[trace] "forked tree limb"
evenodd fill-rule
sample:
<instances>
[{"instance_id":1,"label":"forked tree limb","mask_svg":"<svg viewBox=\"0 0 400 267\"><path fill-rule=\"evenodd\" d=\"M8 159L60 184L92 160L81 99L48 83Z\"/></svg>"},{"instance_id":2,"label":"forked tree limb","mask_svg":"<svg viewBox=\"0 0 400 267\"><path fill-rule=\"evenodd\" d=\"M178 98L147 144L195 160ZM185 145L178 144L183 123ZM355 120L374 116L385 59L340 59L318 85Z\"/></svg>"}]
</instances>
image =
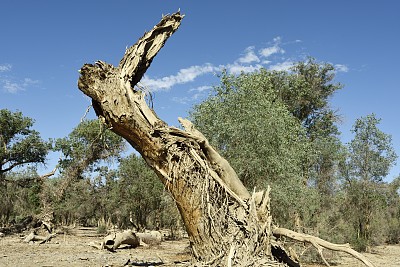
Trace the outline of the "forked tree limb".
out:
<instances>
[{"instance_id":1,"label":"forked tree limb","mask_svg":"<svg viewBox=\"0 0 400 267\"><path fill-rule=\"evenodd\" d=\"M322 247L334 251L344 252L351 255L359 260L369 267L374 267L374 265L363 255L352 249L349 244L337 244L331 243L320 238L313 236L292 231L288 229L275 227L272 230L274 236L279 237L283 236L301 242L306 242L312 244L317 250L321 256L325 264L329 265L322 255Z\"/></svg>"},{"instance_id":2,"label":"forked tree limb","mask_svg":"<svg viewBox=\"0 0 400 267\"><path fill-rule=\"evenodd\" d=\"M200 145L209 162L213 164L218 166L219 174L220 177L226 185L236 193L240 198L245 199L250 198L250 194L246 188L238 177L235 171L228 162L228 161L221 156L209 143L205 136L201 132L197 130L191 122L187 119L179 118L179 122L184 128L186 132L190 133L192 138L196 139L196 140Z\"/></svg>"},{"instance_id":3,"label":"forked tree limb","mask_svg":"<svg viewBox=\"0 0 400 267\"><path fill-rule=\"evenodd\" d=\"M166 41L178 28L184 16L178 12L171 15L163 16L162 20L150 31L145 33L143 37L134 45L127 49L119 64L120 76L125 82L131 82L132 89L140 80L150 65L153 59L164 45Z\"/></svg>"}]
</instances>

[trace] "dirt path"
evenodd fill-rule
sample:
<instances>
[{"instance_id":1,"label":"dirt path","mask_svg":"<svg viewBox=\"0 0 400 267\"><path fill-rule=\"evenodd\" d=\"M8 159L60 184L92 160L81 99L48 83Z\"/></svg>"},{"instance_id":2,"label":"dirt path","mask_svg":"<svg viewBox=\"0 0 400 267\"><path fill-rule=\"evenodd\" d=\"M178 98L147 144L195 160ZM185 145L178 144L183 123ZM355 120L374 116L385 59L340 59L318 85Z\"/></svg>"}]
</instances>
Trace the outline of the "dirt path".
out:
<instances>
[{"instance_id":1,"label":"dirt path","mask_svg":"<svg viewBox=\"0 0 400 267\"><path fill-rule=\"evenodd\" d=\"M160 258L165 264L161 266L177 266L176 262L181 262L189 259L191 257L184 252L188 245L188 240L184 239L177 241L164 241L160 246L154 247L141 247L134 249L119 249L114 254L105 250L99 250L89 246L88 243L92 242L99 242L102 238L96 234L90 234L86 233L81 236L63 234L59 235L46 244L25 244L19 236L9 236L0 238L0 267L13 266L66 267L74 266L79 267L122 266L130 260L132 261L159 262ZM374 248L374 253L365 253L366 257L377 267L381 266L388 267L400 267L400 245L395 246L382 246ZM352 258L346 254L340 254L336 261L332 262L332 266L341 267L359 267L363 266L360 262ZM311 267L319 267L325 265L311 264L305 264L302 266Z\"/></svg>"}]
</instances>

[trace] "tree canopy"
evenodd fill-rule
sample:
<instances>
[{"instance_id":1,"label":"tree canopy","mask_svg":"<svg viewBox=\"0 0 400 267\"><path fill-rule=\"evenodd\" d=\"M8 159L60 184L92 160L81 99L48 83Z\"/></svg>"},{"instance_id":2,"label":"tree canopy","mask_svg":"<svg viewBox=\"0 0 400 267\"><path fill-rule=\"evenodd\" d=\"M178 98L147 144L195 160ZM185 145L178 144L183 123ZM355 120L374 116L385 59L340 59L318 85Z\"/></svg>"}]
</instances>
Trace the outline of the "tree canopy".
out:
<instances>
[{"instance_id":1,"label":"tree canopy","mask_svg":"<svg viewBox=\"0 0 400 267\"><path fill-rule=\"evenodd\" d=\"M287 223L289 214L302 210L306 202L315 207L315 194L306 186L312 184L326 191L331 190L332 176L337 160L335 155L339 153L340 143L336 124L338 115L328 106L329 99L342 85L334 83L334 69L331 65L317 62L311 58L306 62L299 62L289 71L271 71L264 69L251 73L243 73L237 76L222 73L220 85L215 87L212 94L203 102L194 107L190 114L195 125L228 160L232 165L245 185L251 190L255 187L259 189L270 185L274 188L272 192L275 210L275 218L281 218L281 224Z\"/></svg>"},{"instance_id":2,"label":"tree canopy","mask_svg":"<svg viewBox=\"0 0 400 267\"><path fill-rule=\"evenodd\" d=\"M45 163L48 152L51 148L51 142L42 140L39 133L31 128L34 122L31 118L23 116L21 112L15 112L5 109L0 109L0 180L4 179L6 173L18 167L24 166L27 164L36 164Z\"/></svg>"},{"instance_id":3,"label":"tree canopy","mask_svg":"<svg viewBox=\"0 0 400 267\"><path fill-rule=\"evenodd\" d=\"M348 153L344 163L342 163L342 175L345 180L344 187L346 191L346 205L347 209L352 211L350 216L354 229L353 236L353 241L360 250L366 250L373 242L377 240L377 233L382 226L383 222L379 219L386 215L382 212L391 200L388 200L392 194L388 193L391 189L396 186L396 178L391 185L384 184L383 179L389 172L397 157L391 142L391 136L381 131L378 127L380 121L375 114L371 114L364 117L357 119L353 126L352 130L354 137L348 145Z\"/></svg>"}]
</instances>

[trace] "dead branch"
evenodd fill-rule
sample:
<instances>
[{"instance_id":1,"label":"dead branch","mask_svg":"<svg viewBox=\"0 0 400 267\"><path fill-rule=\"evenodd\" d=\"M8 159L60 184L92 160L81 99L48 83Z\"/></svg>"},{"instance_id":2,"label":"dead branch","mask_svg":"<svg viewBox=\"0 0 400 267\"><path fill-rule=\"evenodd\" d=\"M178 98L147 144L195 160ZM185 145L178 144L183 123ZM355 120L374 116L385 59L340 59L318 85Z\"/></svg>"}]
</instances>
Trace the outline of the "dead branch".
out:
<instances>
[{"instance_id":1,"label":"dead branch","mask_svg":"<svg viewBox=\"0 0 400 267\"><path fill-rule=\"evenodd\" d=\"M134 233L130 230L127 230L121 233L117 233L111 234L105 237L103 243L104 248L113 251L122 245L128 245L133 248L139 246L140 241L136 234Z\"/></svg>"},{"instance_id":2,"label":"dead branch","mask_svg":"<svg viewBox=\"0 0 400 267\"><path fill-rule=\"evenodd\" d=\"M320 255L327 266L329 265L323 256L322 252L322 248L324 248L335 251L343 252L347 253L356 258L362 262L369 267L374 267L374 265L363 255L352 249L349 244L334 244L314 236L309 235L296 232L283 228L274 227L272 230L274 236L279 237L283 236L301 242L306 242L312 244L317 250Z\"/></svg>"},{"instance_id":3,"label":"dead branch","mask_svg":"<svg viewBox=\"0 0 400 267\"><path fill-rule=\"evenodd\" d=\"M54 175L56 172L58 168L58 165L56 165L54 169L48 173L44 174L39 177L39 179L43 181L44 180Z\"/></svg>"},{"instance_id":4,"label":"dead branch","mask_svg":"<svg viewBox=\"0 0 400 267\"><path fill-rule=\"evenodd\" d=\"M123 265L126 266L156 266L163 265L164 263L164 261L162 259L150 261L144 260L140 261L136 260L130 260L130 259Z\"/></svg>"},{"instance_id":5,"label":"dead branch","mask_svg":"<svg viewBox=\"0 0 400 267\"><path fill-rule=\"evenodd\" d=\"M130 230L125 230L127 231L116 233L114 233L106 236L101 243L98 243L92 242L87 245L94 247L98 249L106 249L110 251L114 251L122 245L127 245L131 247L131 248L135 248L139 246L140 242L140 240L138 236Z\"/></svg>"},{"instance_id":6,"label":"dead branch","mask_svg":"<svg viewBox=\"0 0 400 267\"><path fill-rule=\"evenodd\" d=\"M28 236L27 235L23 241L27 243L31 242L40 241L39 245L45 243L49 241L54 237L56 236L56 233L52 234L49 234L46 236L37 235L35 232L31 232Z\"/></svg>"}]
</instances>

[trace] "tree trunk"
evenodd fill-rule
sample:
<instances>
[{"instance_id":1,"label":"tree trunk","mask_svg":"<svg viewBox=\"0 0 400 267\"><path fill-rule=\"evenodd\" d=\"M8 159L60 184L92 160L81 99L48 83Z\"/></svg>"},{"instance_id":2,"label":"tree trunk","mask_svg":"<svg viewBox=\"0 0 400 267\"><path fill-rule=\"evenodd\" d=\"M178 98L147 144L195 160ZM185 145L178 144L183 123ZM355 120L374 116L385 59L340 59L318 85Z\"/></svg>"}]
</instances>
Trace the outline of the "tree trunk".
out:
<instances>
[{"instance_id":1,"label":"tree trunk","mask_svg":"<svg viewBox=\"0 0 400 267\"><path fill-rule=\"evenodd\" d=\"M135 87L142 77L157 53L180 25L183 16L179 12L164 17L152 30L148 32L134 45L128 49L117 67L98 60L95 64L85 64L81 69L78 84L79 89L91 98L94 110L98 116L111 130L125 138L142 156L154 170L176 202L188 233L194 258L200 264L211 266L300 266L295 260L290 258L282 247L273 239L269 202L269 191L250 194L241 182L233 169L209 144L207 140L188 120L178 119L184 129L170 127L158 117L145 101L146 93Z\"/></svg>"}]
</instances>

